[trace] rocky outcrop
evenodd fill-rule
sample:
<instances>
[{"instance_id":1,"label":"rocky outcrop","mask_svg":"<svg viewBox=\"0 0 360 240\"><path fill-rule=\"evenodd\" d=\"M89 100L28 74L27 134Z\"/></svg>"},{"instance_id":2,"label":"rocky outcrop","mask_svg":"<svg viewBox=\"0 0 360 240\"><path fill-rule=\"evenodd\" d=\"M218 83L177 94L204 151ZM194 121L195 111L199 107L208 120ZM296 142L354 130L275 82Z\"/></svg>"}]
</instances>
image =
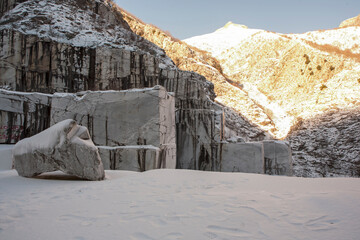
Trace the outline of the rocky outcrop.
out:
<instances>
[{"instance_id":1,"label":"rocky outcrop","mask_svg":"<svg viewBox=\"0 0 360 240\"><path fill-rule=\"evenodd\" d=\"M346 176L359 177L360 175L360 120L360 107L352 109L335 109L326 113L317 116L312 119L299 122L292 130L288 137L293 153L293 158L294 170L297 176L310 177L317 177Z\"/></svg>"},{"instance_id":2,"label":"rocky outcrop","mask_svg":"<svg viewBox=\"0 0 360 240\"><path fill-rule=\"evenodd\" d=\"M356 26L360 26L360 13L358 16L345 20L339 25L340 28L347 27Z\"/></svg>"},{"instance_id":3,"label":"rocky outcrop","mask_svg":"<svg viewBox=\"0 0 360 240\"><path fill-rule=\"evenodd\" d=\"M29 177L33 177L45 172L49 172L59 170L65 173L76 176L82 179L93 180L102 180L105 176L103 165L96 146L92 142L87 128L82 126L77 125L75 121L70 119L58 123L36 135L22 140L17 143L13 150L13 156L14 166L20 176Z\"/></svg>"},{"instance_id":4,"label":"rocky outcrop","mask_svg":"<svg viewBox=\"0 0 360 240\"><path fill-rule=\"evenodd\" d=\"M4 143L8 144L15 143L24 138L30 137L50 127L50 112L52 95L37 93L27 93L8 91L0 89L0 143Z\"/></svg>"}]
</instances>

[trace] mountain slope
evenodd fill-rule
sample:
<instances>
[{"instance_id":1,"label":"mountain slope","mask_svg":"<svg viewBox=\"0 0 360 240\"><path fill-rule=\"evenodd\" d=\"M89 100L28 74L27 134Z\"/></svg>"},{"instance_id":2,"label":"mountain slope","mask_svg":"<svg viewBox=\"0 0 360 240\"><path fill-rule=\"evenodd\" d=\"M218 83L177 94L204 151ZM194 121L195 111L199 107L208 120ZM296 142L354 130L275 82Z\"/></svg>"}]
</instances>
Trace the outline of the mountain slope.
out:
<instances>
[{"instance_id":1,"label":"mountain slope","mask_svg":"<svg viewBox=\"0 0 360 240\"><path fill-rule=\"evenodd\" d=\"M224 73L235 82L242 86L245 91L266 110L279 131L273 133L277 138L284 138L298 118L309 118L334 106L345 107L349 104L357 104L359 97L357 93L360 86L357 80L359 76L360 58L358 54L359 48L357 44L360 34L358 27L344 29L314 32L302 35L286 35L273 33L261 30L254 30L227 24L225 27L213 33L184 40L189 44L212 53L220 62ZM345 78L349 79L345 82L340 80ZM356 39L350 41L344 39Z\"/></svg>"},{"instance_id":2,"label":"mountain slope","mask_svg":"<svg viewBox=\"0 0 360 240\"><path fill-rule=\"evenodd\" d=\"M208 53L191 46L173 37L167 32L165 32L153 25L147 24L123 9L120 10L122 14L132 30L137 34L154 43L165 50L166 54L174 61L178 68L188 71L193 71L204 76L214 84L214 89L217 95L216 101L225 106L226 123L227 129L226 133L229 138L232 134L240 136L246 140L251 140L256 141L271 138L265 131L270 131L274 129L274 125L262 108L258 106L256 102L252 101L243 90L233 85L233 82L226 78L222 72L222 69L218 61ZM260 125L264 128L259 128Z\"/></svg>"},{"instance_id":3,"label":"mountain slope","mask_svg":"<svg viewBox=\"0 0 360 240\"><path fill-rule=\"evenodd\" d=\"M360 146L360 137L350 135L359 120L354 114L360 105L360 49L358 44L360 39L360 27L351 27L321 31L316 31L303 34L279 34L261 30L248 29L242 26L229 23L223 28L213 33L191 38L183 41L189 44L209 52L218 59L225 75L245 91L252 100L262 107L275 125L276 129L273 133L277 138L285 138L290 141L294 154L294 169L297 176L359 176L358 167L360 163L357 150ZM336 131L335 135L329 135L329 131ZM332 121L332 116L336 116L337 121ZM335 110L337 114L330 114ZM323 139L327 139L324 145Z\"/></svg>"}]
</instances>

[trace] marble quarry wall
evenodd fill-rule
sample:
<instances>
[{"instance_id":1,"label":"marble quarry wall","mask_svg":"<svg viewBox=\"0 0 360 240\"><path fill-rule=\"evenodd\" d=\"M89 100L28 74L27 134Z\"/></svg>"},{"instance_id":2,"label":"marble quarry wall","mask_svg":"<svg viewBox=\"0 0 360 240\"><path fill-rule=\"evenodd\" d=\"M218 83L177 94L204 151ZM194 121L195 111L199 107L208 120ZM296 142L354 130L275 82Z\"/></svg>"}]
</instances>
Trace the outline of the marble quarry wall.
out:
<instances>
[{"instance_id":1,"label":"marble quarry wall","mask_svg":"<svg viewBox=\"0 0 360 240\"><path fill-rule=\"evenodd\" d=\"M163 87L157 86L152 88L122 91L111 91L81 92L76 94L62 93L57 93L53 95L34 93L24 93L1 90L0 95L1 102L0 107L3 143L15 143L20 139L40 132L50 126L65 119L74 119L80 124L87 127L95 144L99 146L99 150L105 169L112 169L142 171L157 168L175 168L212 171L262 173L281 175L291 175L291 151L289 146L279 141L269 141L254 143L230 143L222 140L224 119L221 110L199 109L175 110L175 100Z\"/></svg>"},{"instance_id":2,"label":"marble quarry wall","mask_svg":"<svg viewBox=\"0 0 360 240\"><path fill-rule=\"evenodd\" d=\"M37 93L29 93L15 92L3 90L0 89L0 143L10 144L18 142L21 139L32 136L42 131L50 126L50 112L52 95Z\"/></svg>"},{"instance_id":3,"label":"marble quarry wall","mask_svg":"<svg viewBox=\"0 0 360 240\"><path fill-rule=\"evenodd\" d=\"M95 48L75 47L67 44L41 39L35 36L25 35L15 31L7 30L2 30L1 46L0 55L8 60L0 62L0 84L14 90L29 92L37 91L46 93L63 92L77 92L87 90L123 90L137 88L152 87L159 84L163 86L170 92L174 92L175 100L178 140L194 147L189 151L196 154L193 161L197 166L199 162L208 162L208 159L217 157L214 153L213 143L222 139L223 134L217 133L222 131L224 123L222 109L211 101L208 96L214 97L213 86L204 77L192 72L186 72L168 68L160 68L158 59L151 55L123 49L101 47ZM187 151L178 145L179 157L187 157ZM206 167L198 167L195 169L213 169L210 165L206 163ZM98 143L95 135L94 140L96 144L107 144L106 142ZM205 129L207 134L202 134ZM91 134L91 126L88 126ZM219 138L215 140L215 134Z\"/></svg>"},{"instance_id":4,"label":"marble quarry wall","mask_svg":"<svg viewBox=\"0 0 360 240\"><path fill-rule=\"evenodd\" d=\"M61 93L54 94L24 93L0 90L0 112L2 128L2 143L14 143L22 138L31 136L64 119L74 119L80 124L87 127L95 144L99 146L99 151L104 163L105 169L115 169L141 171L157 168L175 168L213 171L263 173L281 175L292 175L291 156L291 151L288 145L280 141L267 141L255 143L230 143L222 140L223 136L223 116L221 110L197 109L177 110L175 115L175 100L163 87L157 86L153 88L123 91L112 91L84 92L75 94Z\"/></svg>"}]
</instances>

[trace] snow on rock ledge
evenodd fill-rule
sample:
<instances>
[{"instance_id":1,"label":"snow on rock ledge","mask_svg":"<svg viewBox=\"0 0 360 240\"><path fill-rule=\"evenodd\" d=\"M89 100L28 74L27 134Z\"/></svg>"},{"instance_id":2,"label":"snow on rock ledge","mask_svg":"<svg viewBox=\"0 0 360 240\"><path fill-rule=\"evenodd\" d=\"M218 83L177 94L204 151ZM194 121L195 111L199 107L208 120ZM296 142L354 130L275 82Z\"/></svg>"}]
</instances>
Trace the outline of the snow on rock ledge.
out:
<instances>
[{"instance_id":1,"label":"snow on rock ledge","mask_svg":"<svg viewBox=\"0 0 360 240\"><path fill-rule=\"evenodd\" d=\"M16 144L13 150L13 156L14 166L20 176L29 177L33 177L45 172L60 170L67 174L74 175L80 178L88 180L103 180L105 176L103 165L97 148L92 141L86 127L80 126L73 120L68 119L58 123L38 134L20 141Z\"/></svg>"}]
</instances>

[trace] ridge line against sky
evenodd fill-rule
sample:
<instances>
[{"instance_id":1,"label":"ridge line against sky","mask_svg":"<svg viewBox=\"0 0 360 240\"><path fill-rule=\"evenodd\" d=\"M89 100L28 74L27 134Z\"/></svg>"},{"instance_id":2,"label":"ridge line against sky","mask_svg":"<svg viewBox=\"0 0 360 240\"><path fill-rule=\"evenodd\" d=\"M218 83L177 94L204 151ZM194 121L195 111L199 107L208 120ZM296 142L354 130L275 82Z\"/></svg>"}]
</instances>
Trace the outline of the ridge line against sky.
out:
<instances>
[{"instance_id":1,"label":"ridge line against sky","mask_svg":"<svg viewBox=\"0 0 360 240\"><path fill-rule=\"evenodd\" d=\"M114 0L120 7L128 11L147 23L154 24L163 30L168 31L176 38L182 39L213 32L217 29L222 27L229 21L239 24L247 25L250 28L260 29L282 33L303 33L308 31L337 28L342 21L356 16L360 14L360 0L354 0L274 0L270 1L266 0L250 0L246 1L238 0L184 0L180 1L166 0Z\"/></svg>"}]
</instances>

